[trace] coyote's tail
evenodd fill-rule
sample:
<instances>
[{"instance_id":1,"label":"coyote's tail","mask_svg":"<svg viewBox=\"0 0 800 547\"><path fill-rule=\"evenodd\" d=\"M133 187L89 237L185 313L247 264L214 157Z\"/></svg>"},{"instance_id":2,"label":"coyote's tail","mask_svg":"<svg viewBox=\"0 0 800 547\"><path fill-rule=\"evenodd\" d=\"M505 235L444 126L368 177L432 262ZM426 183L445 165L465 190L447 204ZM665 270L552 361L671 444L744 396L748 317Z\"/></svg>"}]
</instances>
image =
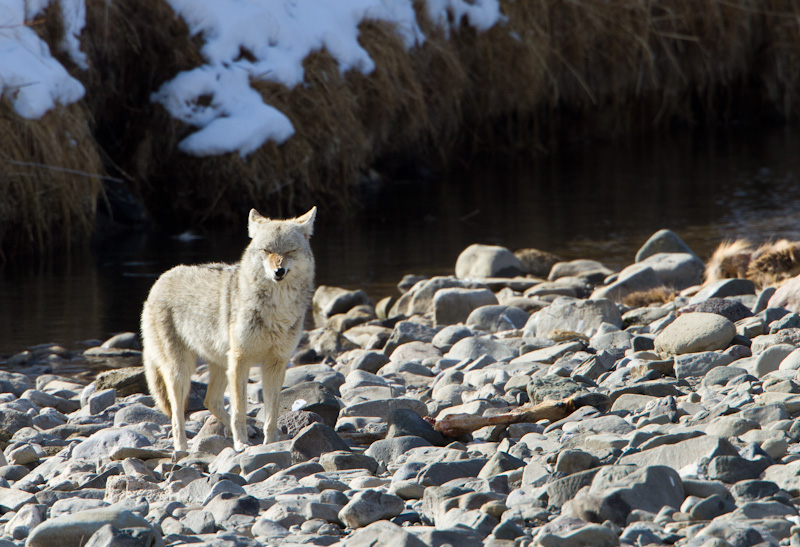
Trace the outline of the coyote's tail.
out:
<instances>
[{"instance_id":1,"label":"coyote's tail","mask_svg":"<svg viewBox=\"0 0 800 547\"><path fill-rule=\"evenodd\" d=\"M148 304L146 301L142 316L141 331L143 343L143 350L142 354L144 371L150 393L154 399L158 408L168 416L172 416L171 408L169 401L166 383L163 374L159 366L159 360L163 361L163 357L162 352L158 349L160 346L157 332L148 316Z\"/></svg>"},{"instance_id":2,"label":"coyote's tail","mask_svg":"<svg viewBox=\"0 0 800 547\"><path fill-rule=\"evenodd\" d=\"M143 364L148 387L151 395L154 399L158 408L165 414L171 417L171 409L167 394L166 384L163 376L157 365L150 355L145 351L143 354Z\"/></svg>"},{"instance_id":3,"label":"coyote's tail","mask_svg":"<svg viewBox=\"0 0 800 547\"><path fill-rule=\"evenodd\" d=\"M748 268L753 254L753 250L749 241L743 239L739 239L734 241L727 241L720 244L712 255L706 267L704 277L704 284L710 284L723 279L736 278L748 278Z\"/></svg>"}]
</instances>

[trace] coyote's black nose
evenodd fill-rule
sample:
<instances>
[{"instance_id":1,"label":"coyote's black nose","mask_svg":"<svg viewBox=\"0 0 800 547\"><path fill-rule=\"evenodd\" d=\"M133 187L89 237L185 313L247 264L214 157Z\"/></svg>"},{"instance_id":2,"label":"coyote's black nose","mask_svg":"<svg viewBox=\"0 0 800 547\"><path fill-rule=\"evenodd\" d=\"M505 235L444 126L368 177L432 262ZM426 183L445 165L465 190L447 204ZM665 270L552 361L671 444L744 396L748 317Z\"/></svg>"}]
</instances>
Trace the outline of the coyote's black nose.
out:
<instances>
[{"instance_id":1,"label":"coyote's black nose","mask_svg":"<svg viewBox=\"0 0 800 547\"><path fill-rule=\"evenodd\" d=\"M275 278L279 280L283 278L286 274L286 269L282 267L278 268L274 271Z\"/></svg>"}]
</instances>

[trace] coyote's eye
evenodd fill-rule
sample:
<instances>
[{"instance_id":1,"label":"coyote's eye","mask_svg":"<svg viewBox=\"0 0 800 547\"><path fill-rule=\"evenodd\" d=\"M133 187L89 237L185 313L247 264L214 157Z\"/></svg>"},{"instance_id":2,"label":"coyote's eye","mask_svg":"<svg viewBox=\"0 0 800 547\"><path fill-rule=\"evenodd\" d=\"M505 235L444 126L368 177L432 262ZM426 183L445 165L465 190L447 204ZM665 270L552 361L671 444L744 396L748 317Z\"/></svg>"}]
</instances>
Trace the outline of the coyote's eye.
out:
<instances>
[{"instance_id":1,"label":"coyote's eye","mask_svg":"<svg viewBox=\"0 0 800 547\"><path fill-rule=\"evenodd\" d=\"M272 254L269 250L263 249L259 249L260 253L265 257L267 257Z\"/></svg>"}]
</instances>

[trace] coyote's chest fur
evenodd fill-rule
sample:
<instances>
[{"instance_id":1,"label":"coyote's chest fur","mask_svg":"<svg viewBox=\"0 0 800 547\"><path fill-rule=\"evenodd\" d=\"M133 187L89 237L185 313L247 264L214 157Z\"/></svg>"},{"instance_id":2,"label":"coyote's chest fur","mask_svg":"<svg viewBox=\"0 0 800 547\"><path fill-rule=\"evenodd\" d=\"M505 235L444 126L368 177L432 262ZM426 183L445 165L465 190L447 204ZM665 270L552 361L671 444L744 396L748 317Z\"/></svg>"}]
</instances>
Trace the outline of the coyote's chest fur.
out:
<instances>
[{"instance_id":1,"label":"coyote's chest fur","mask_svg":"<svg viewBox=\"0 0 800 547\"><path fill-rule=\"evenodd\" d=\"M266 411L265 439L275 440L279 393L283 382L286 366L301 337L304 318L313 294L315 264L309 243L316 211L315 207L305 215L294 219L276 221L264 218L254 210L250 213L248 228L251 240L238 263L175 267L161 276L152 287L142 313L143 359L149 387L161 409L171 414L176 450L185 451L188 446L184 430L183 416L196 356L209 363L209 380L205 404L217 418L232 428L235 448L240 451L246 444L246 385L251 365L260 364ZM226 384L230 385L232 420L225 409L223 396Z\"/></svg>"}]
</instances>

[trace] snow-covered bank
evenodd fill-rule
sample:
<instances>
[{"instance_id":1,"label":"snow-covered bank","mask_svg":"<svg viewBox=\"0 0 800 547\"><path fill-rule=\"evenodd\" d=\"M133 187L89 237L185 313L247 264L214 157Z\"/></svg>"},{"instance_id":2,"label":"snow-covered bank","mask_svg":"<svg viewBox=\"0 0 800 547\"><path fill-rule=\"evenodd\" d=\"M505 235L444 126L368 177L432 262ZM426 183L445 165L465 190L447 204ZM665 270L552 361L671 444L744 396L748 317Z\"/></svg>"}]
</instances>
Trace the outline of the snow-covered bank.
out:
<instances>
[{"instance_id":1,"label":"snow-covered bank","mask_svg":"<svg viewBox=\"0 0 800 547\"><path fill-rule=\"evenodd\" d=\"M352 69L368 75L375 70L375 62L360 43L360 26L365 20L391 23L401 38L406 49L421 45L425 40L411 1L359 0L304 0L300 1L270 0L245 1L237 0L170 0L170 5L187 24L192 36L200 35L205 42L200 51L208 64L180 74L162 86L152 99L163 105L174 118L199 128L180 143L180 149L189 154L200 156L237 152L246 157L268 140L283 143L295 133L288 117L278 109L265 103L249 84L251 79L280 83L291 89L305 82L304 60L313 52L324 50L335 59L342 75ZM503 19L498 0L482 0L468 3L463 0L440 0L427 3L427 16L446 32L464 20L484 31Z\"/></svg>"},{"instance_id":2,"label":"snow-covered bank","mask_svg":"<svg viewBox=\"0 0 800 547\"><path fill-rule=\"evenodd\" d=\"M85 91L84 86L67 72L63 65L52 56L48 45L30 28L49 4L49 0L26 1L22 0L0 0L0 95L8 99L17 114L27 119L41 118L45 113L59 105L71 104L83 98ZM85 55L80 51L78 38L85 21L85 8L83 0L59 0L59 5L65 29L63 40L60 45L75 63L84 68L88 68Z\"/></svg>"}]
</instances>

